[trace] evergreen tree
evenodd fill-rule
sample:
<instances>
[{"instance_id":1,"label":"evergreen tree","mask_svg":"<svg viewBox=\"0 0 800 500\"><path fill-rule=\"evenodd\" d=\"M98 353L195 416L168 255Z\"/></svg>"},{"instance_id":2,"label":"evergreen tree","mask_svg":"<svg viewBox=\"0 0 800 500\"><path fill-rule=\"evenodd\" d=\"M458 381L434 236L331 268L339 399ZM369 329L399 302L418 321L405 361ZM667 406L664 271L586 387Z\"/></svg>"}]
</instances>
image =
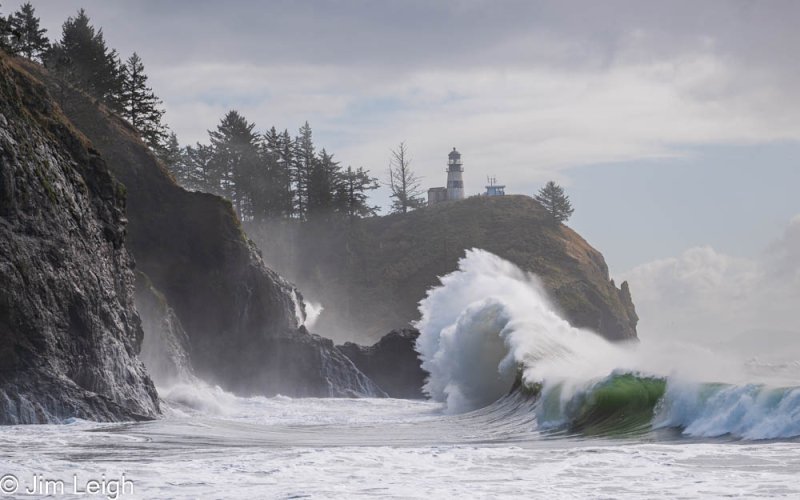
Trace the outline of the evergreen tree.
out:
<instances>
[{"instance_id":1,"label":"evergreen tree","mask_svg":"<svg viewBox=\"0 0 800 500\"><path fill-rule=\"evenodd\" d=\"M309 187L313 170L317 159L315 153L312 137L312 130L307 121L300 129L299 134L295 141L294 165L292 169L296 193L296 210L299 218L305 219L307 214L309 201Z\"/></svg>"},{"instance_id":2,"label":"evergreen tree","mask_svg":"<svg viewBox=\"0 0 800 500\"><path fill-rule=\"evenodd\" d=\"M267 168L266 177L271 186L268 190L269 202L268 212L270 216L280 216L291 217L293 213L294 193L292 186L292 179L293 149L294 144L288 132L278 133L274 126L264 135L263 148L263 155Z\"/></svg>"},{"instance_id":3,"label":"evergreen tree","mask_svg":"<svg viewBox=\"0 0 800 500\"><path fill-rule=\"evenodd\" d=\"M181 148L176 134L173 131L162 144L157 147L157 155L162 162L173 175L176 181L181 185L185 185L188 177L186 170L186 165L183 159L183 152Z\"/></svg>"},{"instance_id":4,"label":"evergreen tree","mask_svg":"<svg viewBox=\"0 0 800 500\"><path fill-rule=\"evenodd\" d=\"M323 215L328 215L334 211L334 198L336 193L339 189L339 185L341 181L341 176L339 163L333 160L333 155L329 154L324 148L320 153L319 157L313 162L310 174L308 179L307 194L307 212L309 217Z\"/></svg>"},{"instance_id":5,"label":"evergreen tree","mask_svg":"<svg viewBox=\"0 0 800 500\"><path fill-rule=\"evenodd\" d=\"M202 191L219 194L219 179L214 177L213 168L213 163L214 155L212 146L197 143L196 146L187 146L184 151L184 160L186 164L187 173L185 182L183 186L188 189Z\"/></svg>"},{"instance_id":6,"label":"evergreen tree","mask_svg":"<svg viewBox=\"0 0 800 500\"><path fill-rule=\"evenodd\" d=\"M541 203L552 219L553 223L559 223L568 220L574 211L569 200L562 187L558 185L553 181L549 181L539 192L535 199Z\"/></svg>"},{"instance_id":7,"label":"evergreen tree","mask_svg":"<svg viewBox=\"0 0 800 500\"><path fill-rule=\"evenodd\" d=\"M10 25L7 19L3 17L0 11L0 49L7 51L5 52L13 53L12 51L11 34ZM0 7L2 7L1 3Z\"/></svg>"},{"instance_id":8,"label":"evergreen tree","mask_svg":"<svg viewBox=\"0 0 800 500\"><path fill-rule=\"evenodd\" d=\"M368 192L378 187L377 181L364 168L343 170L333 156L324 149L316 155L311 135L311 127L305 123L297 139L292 139L288 131L278 132L274 126L261 136L254 132L255 126L234 110L224 116L215 130L209 131L210 145L197 144L180 150L174 134L159 152L179 183L188 189L210 192L230 199L241 220L264 220L280 217L321 220L337 213L351 217L363 217L376 214L377 208L368 204Z\"/></svg>"},{"instance_id":9,"label":"evergreen tree","mask_svg":"<svg viewBox=\"0 0 800 500\"><path fill-rule=\"evenodd\" d=\"M362 168L355 170L348 166L346 170L342 173L341 178L336 195L336 201L337 211L351 217L366 217L376 215L378 207L369 205L367 192L378 188L379 186L377 179L369 175L369 172Z\"/></svg>"},{"instance_id":10,"label":"evergreen tree","mask_svg":"<svg viewBox=\"0 0 800 500\"><path fill-rule=\"evenodd\" d=\"M240 114L234 109L225 115L215 131L209 131L210 140L214 152L212 166L220 180L220 190L223 196L231 200L241 219L246 220L252 216L252 202L248 186L255 180L259 161L259 138L253 130L255 125L250 123Z\"/></svg>"},{"instance_id":11,"label":"evergreen tree","mask_svg":"<svg viewBox=\"0 0 800 500\"><path fill-rule=\"evenodd\" d=\"M62 27L62 39L51 47L45 57L46 64L64 77L90 94L104 102L114 110L119 111L122 82L122 73L120 61L115 50L109 50L104 39L102 29L97 30L90 24L90 20L85 11L81 8L76 17L69 17Z\"/></svg>"},{"instance_id":12,"label":"evergreen tree","mask_svg":"<svg viewBox=\"0 0 800 500\"><path fill-rule=\"evenodd\" d=\"M40 27L40 19L35 16L34 12L34 8L30 2L27 2L6 21L14 35L11 43L13 52L21 54L31 60L38 59L40 60L49 47L49 41L45 35L47 30Z\"/></svg>"},{"instance_id":13,"label":"evergreen tree","mask_svg":"<svg viewBox=\"0 0 800 500\"><path fill-rule=\"evenodd\" d=\"M296 200L298 195L297 188L293 181L297 176L294 170L297 147L287 128L281 135L279 144L280 152L280 167L284 175L288 178L286 180L288 191L284 200L286 204L285 213L290 217L299 216L296 210Z\"/></svg>"},{"instance_id":14,"label":"evergreen tree","mask_svg":"<svg viewBox=\"0 0 800 500\"><path fill-rule=\"evenodd\" d=\"M279 168L279 154L277 141L278 135L274 128L257 138L257 159L248 181L247 190L253 219L260 220L266 220L270 218L283 215L280 205L280 198L282 194L282 189L278 179L280 173Z\"/></svg>"},{"instance_id":15,"label":"evergreen tree","mask_svg":"<svg viewBox=\"0 0 800 500\"><path fill-rule=\"evenodd\" d=\"M168 137L162 122L164 112L160 107L162 102L147 85L148 78L144 72L144 66L140 57L134 52L123 66L123 79L121 97L121 113L140 133L143 140L155 151L163 141Z\"/></svg>"},{"instance_id":16,"label":"evergreen tree","mask_svg":"<svg viewBox=\"0 0 800 500\"><path fill-rule=\"evenodd\" d=\"M420 180L410 167L410 161L405 143L401 142L396 150L392 150L389 169L389 186L391 191L392 205L392 212L397 213L404 213L424 205Z\"/></svg>"}]
</instances>

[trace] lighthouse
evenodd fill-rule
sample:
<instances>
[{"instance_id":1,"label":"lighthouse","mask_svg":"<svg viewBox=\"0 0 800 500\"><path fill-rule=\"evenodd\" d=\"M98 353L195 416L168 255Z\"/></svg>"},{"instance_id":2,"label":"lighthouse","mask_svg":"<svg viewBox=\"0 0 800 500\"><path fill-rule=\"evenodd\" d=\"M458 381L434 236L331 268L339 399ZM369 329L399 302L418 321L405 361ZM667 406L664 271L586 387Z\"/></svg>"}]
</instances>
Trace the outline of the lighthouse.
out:
<instances>
[{"instance_id":1,"label":"lighthouse","mask_svg":"<svg viewBox=\"0 0 800 500\"><path fill-rule=\"evenodd\" d=\"M461 155L454 147L448 156L447 181L447 200L460 200L464 199L463 170L463 165L461 161Z\"/></svg>"}]
</instances>

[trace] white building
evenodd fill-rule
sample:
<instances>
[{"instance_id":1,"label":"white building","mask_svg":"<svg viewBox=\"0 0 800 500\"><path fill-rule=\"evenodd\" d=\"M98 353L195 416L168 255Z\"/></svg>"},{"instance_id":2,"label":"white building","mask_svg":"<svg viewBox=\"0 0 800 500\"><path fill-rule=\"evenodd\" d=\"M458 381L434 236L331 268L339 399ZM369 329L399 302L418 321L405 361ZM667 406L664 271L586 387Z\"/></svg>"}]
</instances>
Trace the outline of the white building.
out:
<instances>
[{"instance_id":1,"label":"white building","mask_svg":"<svg viewBox=\"0 0 800 500\"><path fill-rule=\"evenodd\" d=\"M463 166L460 153L454 147L448 156L447 179L447 187L436 187L428 189L428 204L431 205L445 201L461 200L465 198L463 179Z\"/></svg>"}]
</instances>

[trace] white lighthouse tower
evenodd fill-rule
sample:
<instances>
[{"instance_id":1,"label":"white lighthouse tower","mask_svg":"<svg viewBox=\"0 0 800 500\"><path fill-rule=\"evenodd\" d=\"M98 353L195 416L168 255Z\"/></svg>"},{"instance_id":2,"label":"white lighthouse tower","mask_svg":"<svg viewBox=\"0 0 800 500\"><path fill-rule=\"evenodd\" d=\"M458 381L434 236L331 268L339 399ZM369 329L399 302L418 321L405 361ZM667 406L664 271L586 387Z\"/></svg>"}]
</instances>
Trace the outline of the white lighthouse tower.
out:
<instances>
[{"instance_id":1,"label":"white lighthouse tower","mask_svg":"<svg viewBox=\"0 0 800 500\"><path fill-rule=\"evenodd\" d=\"M464 199L464 188L462 175L463 173L463 167L460 154L455 148L448 154L447 185L447 199L448 201Z\"/></svg>"}]
</instances>

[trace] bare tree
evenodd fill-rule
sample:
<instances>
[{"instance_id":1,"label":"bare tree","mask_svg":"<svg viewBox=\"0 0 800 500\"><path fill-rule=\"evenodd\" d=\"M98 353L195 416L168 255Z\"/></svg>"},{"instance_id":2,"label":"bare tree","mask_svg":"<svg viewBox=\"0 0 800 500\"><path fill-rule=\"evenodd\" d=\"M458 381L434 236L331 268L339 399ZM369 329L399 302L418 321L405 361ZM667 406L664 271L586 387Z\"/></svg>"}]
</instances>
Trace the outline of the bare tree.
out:
<instances>
[{"instance_id":1,"label":"bare tree","mask_svg":"<svg viewBox=\"0 0 800 500\"><path fill-rule=\"evenodd\" d=\"M421 196L423 192L420 184L420 180L410 168L410 160L405 142L401 142L396 150L392 150L389 168L389 186L391 190L392 205L391 209L393 213L404 213L424 205L424 200Z\"/></svg>"}]
</instances>

